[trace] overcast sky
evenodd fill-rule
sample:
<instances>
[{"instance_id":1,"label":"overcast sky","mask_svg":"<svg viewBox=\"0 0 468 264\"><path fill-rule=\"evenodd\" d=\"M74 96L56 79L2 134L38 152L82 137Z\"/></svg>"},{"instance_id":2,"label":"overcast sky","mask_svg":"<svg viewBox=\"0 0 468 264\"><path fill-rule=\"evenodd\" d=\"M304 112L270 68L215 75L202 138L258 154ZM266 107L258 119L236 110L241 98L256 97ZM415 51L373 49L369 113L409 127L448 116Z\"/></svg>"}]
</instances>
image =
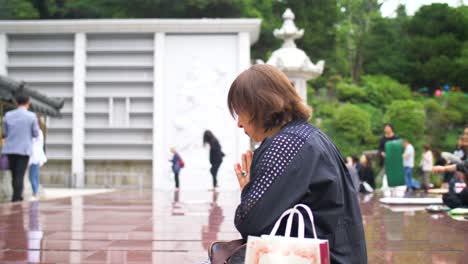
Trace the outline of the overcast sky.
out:
<instances>
[{"instance_id":1,"label":"overcast sky","mask_svg":"<svg viewBox=\"0 0 468 264\"><path fill-rule=\"evenodd\" d=\"M468 0L412 0L380 0L380 2L385 2L382 6L381 11L383 16L388 16L392 17L395 16L395 11L399 3L404 4L406 8L408 15L413 15L421 6L426 5L433 3L447 3L451 6L459 6L462 1L465 5L468 4Z\"/></svg>"}]
</instances>

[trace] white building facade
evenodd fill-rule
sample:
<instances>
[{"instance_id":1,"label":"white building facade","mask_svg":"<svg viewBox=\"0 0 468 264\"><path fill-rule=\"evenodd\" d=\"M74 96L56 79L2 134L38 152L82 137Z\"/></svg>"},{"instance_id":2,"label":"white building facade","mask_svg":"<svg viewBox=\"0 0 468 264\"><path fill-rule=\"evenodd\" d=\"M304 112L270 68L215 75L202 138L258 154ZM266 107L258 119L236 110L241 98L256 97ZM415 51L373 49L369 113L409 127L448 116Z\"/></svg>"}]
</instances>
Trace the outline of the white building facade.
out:
<instances>
[{"instance_id":1,"label":"white building facade","mask_svg":"<svg viewBox=\"0 0 468 264\"><path fill-rule=\"evenodd\" d=\"M181 187L189 189L210 188L212 179L209 173L208 149L202 145L202 133L209 128L218 138L226 155L219 175L220 187L238 188L232 167L242 152L249 148L249 140L236 126L236 122L230 117L226 104L226 99L230 84L239 73L250 66L250 47L259 37L260 19L193 19L188 20L154 19L144 20L75 20L37 21L0 21L0 73L28 83L30 87L48 96L65 98L65 105L62 111L63 118L48 120L48 128L46 149L49 160L42 173L46 181L62 183L69 186L80 187L99 185L132 184L160 189L173 188L169 160L169 147L177 147L186 164L181 174Z\"/></svg>"}]
</instances>

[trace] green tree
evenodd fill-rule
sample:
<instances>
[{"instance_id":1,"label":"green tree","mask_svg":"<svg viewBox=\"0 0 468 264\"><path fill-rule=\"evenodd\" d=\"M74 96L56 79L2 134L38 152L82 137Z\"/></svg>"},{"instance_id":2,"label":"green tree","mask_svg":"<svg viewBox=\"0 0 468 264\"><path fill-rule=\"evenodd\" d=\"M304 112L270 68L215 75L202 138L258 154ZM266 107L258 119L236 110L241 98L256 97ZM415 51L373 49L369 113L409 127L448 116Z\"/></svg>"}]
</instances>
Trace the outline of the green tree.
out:
<instances>
[{"instance_id":1,"label":"green tree","mask_svg":"<svg viewBox=\"0 0 468 264\"><path fill-rule=\"evenodd\" d=\"M262 19L261 32L259 40L252 48L252 58L258 58L267 60L275 49L280 48L282 41L277 39L273 36L273 30L281 27L283 21L282 16L287 7L291 9L295 15L295 23L297 27L305 30L304 36L300 39L296 40L296 44L310 56L313 62L323 59L327 59L327 68L334 67L333 61L329 59L334 58L335 40L335 30L334 26L337 21L337 17L336 0L285 0L281 1L261 0L244 0L241 5L242 8L241 17L254 17Z\"/></svg>"},{"instance_id":2,"label":"green tree","mask_svg":"<svg viewBox=\"0 0 468 264\"><path fill-rule=\"evenodd\" d=\"M433 5L424 6L412 17L407 26L407 30L409 37L408 47L406 50L407 57L410 62L408 74L410 83L414 87L429 87L432 91L445 84L458 85L457 80L464 79L460 75L458 69L466 67L464 64L466 60L456 60L462 55L463 47L463 43L468 40L468 18L463 13L454 8L449 7L447 4L431 4Z\"/></svg>"},{"instance_id":3,"label":"green tree","mask_svg":"<svg viewBox=\"0 0 468 264\"><path fill-rule=\"evenodd\" d=\"M455 59L454 62L455 66L454 67L455 69L453 73L452 71L450 75L451 77L451 81L455 84L461 87L464 92L468 93L468 41L465 41L462 48L461 49L460 56Z\"/></svg>"},{"instance_id":4,"label":"green tree","mask_svg":"<svg viewBox=\"0 0 468 264\"><path fill-rule=\"evenodd\" d=\"M140 0L75 0L71 1L61 0L0 0L6 4L0 6L0 15L4 18L31 18L54 19L93 18L238 18L242 17L262 19L261 31L259 40L252 48L252 58L268 59L272 52L283 44L273 36L273 29L282 27L282 14L289 6L295 14L297 26L305 29L304 37L296 42L311 58L314 62L320 59L327 59L327 67L332 67L333 63L335 44L335 25L337 21L337 9L336 0L284 0L280 1L268 0Z\"/></svg>"},{"instance_id":5,"label":"green tree","mask_svg":"<svg viewBox=\"0 0 468 264\"><path fill-rule=\"evenodd\" d=\"M165 0L135 0L131 1L123 0L75 0L71 1L57 0L33 0L34 5L40 14L40 18L45 19L82 18L191 18L214 17L241 17L241 0L176 0L169 1Z\"/></svg>"},{"instance_id":6,"label":"green tree","mask_svg":"<svg viewBox=\"0 0 468 264\"><path fill-rule=\"evenodd\" d=\"M359 81L362 73L362 69L364 61L364 55L365 43L371 27L372 18L380 15L379 11L381 4L376 0L338 0L338 7L340 11L339 22L337 26L337 37L338 45L337 56L341 56L337 61L346 64L347 72L342 72L344 76L348 76L352 78L353 82Z\"/></svg>"},{"instance_id":7,"label":"green tree","mask_svg":"<svg viewBox=\"0 0 468 264\"><path fill-rule=\"evenodd\" d=\"M0 19L35 19L39 18L39 14L31 2L27 0L0 0Z\"/></svg>"},{"instance_id":8,"label":"green tree","mask_svg":"<svg viewBox=\"0 0 468 264\"><path fill-rule=\"evenodd\" d=\"M405 50L408 45L408 35L405 30L405 25L410 19L406 14L405 7L401 4L397 10L397 14L396 18L385 18L378 16L373 17L370 31L366 39L364 53L364 62L363 66L365 74L376 75L387 75L397 80L402 83L408 83L408 78L407 73L409 69L409 62L407 58Z\"/></svg>"}]
</instances>

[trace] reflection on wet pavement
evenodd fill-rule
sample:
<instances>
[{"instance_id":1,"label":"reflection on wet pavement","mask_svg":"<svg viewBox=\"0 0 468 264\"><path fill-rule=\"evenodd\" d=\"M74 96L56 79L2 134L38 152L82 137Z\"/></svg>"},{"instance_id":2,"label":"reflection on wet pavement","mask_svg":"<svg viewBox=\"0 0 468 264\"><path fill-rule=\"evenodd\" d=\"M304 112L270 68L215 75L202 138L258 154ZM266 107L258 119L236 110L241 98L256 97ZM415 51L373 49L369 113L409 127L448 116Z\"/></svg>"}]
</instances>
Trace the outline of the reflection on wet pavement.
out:
<instances>
[{"instance_id":1,"label":"reflection on wet pavement","mask_svg":"<svg viewBox=\"0 0 468 264\"><path fill-rule=\"evenodd\" d=\"M240 238L233 224L233 215L239 199L239 192L182 191L178 192L161 191L153 192L125 191L44 201L0 205L0 263L194 263L198 263L207 258L207 249L214 240L228 240ZM367 241L369 263L463 263L468 257L468 222L459 222L452 219L444 213L436 214L428 214L422 207L384 206L378 203L379 196L360 196Z\"/></svg>"}]
</instances>

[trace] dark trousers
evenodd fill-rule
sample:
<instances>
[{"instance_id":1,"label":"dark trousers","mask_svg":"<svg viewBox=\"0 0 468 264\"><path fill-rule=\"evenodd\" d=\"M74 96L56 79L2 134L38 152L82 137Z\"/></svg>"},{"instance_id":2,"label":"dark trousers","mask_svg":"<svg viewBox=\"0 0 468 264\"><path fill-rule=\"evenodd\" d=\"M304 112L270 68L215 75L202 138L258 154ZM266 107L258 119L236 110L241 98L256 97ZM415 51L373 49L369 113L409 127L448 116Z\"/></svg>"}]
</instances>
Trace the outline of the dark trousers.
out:
<instances>
[{"instance_id":1,"label":"dark trousers","mask_svg":"<svg viewBox=\"0 0 468 264\"><path fill-rule=\"evenodd\" d=\"M175 173L177 172L174 172L175 178L175 187L178 188L179 188L179 172Z\"/></svg>"},{"instance_id":2,"label":"dark trousers","mask_svg":"<svg viewBox=\"0 0 468 264\"><path fill-rule=\"evenodd\" d=\"M211 168L210 171L210 172L212 176L213 183L213 187L217 187L217 175L219 168L221 164L221 162L217 163L213 163Z\"/></svg>"},{"instance_id":3,"label":"dark trousers","mask_svg":"<svg viewBox=\"0 0 468 264\"><path fill-rule=\"evenodd\" d=\"M12 185L13 191L12 202L20 201L24 200L23 199L22 195L23 191L24 176L28 165L29 160L29 156L20 155L14 154L8 154L9 164L12 175Z\"/></svg>"}]
</instances>

